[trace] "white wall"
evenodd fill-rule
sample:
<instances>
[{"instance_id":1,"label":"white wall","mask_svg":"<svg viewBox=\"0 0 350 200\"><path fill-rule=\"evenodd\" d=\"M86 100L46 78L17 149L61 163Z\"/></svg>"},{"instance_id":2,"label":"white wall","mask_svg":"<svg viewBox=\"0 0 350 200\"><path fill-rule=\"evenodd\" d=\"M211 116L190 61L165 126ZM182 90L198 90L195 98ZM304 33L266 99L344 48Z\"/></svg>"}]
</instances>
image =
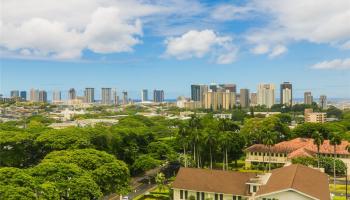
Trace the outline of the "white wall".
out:
<instances>
[{"instance_id":1,"label":"white wall","mask_svg":"<svg viewBox=\"0 0 350 200\"><path fill-rule=\"evenodd\" d=\"M256 198L256 200L262 200L264 198L268 198L272 199L274 198L278 200L311 200L313 199L302 195L299 193L292 191L283 191L285 192L275 193L277 194L268 195L261 197Z\"/></svg>"}]
</instances>

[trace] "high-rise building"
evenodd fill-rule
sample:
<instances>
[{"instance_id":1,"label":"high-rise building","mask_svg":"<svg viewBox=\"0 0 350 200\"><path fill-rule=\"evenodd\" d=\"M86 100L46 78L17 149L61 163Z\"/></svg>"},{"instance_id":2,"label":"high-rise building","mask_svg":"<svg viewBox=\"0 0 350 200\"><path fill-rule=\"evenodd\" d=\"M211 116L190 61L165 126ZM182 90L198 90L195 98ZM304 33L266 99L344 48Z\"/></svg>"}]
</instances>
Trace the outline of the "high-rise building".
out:
<instances>
[{"instance_id":1,"label":"high-rise building","mask_svg":"<svg viewBox=\"0 0 350 200\"><path fill-rule=\"evenodd\" d=\"M195 85L191 85L191 100L194 101L202 101L203 99L203 97L204 93L208 91L208 86L206 85L201 85L193 84Z\"/></svg>"},{"instance_id":2,"label":"high-rise building","mask_svg":"<svg viewBox=\"0 0 350 200\"><path fill-rule=\"evenodd\" d=\"M54 92L53 90L52 96L53 94L52 98L52 102L54 103L61 102L61 91L57 90L55 90Z\"/></svg>"},{"instance_id":3,"label":"high-rise building","mask_svg":"<svg viewBox=\"0 0 350 200\"><path fill-rule=\"evenodd\" d=\"M240 89L240 104L242 108L246 108L249 107L249 89Z\"/></svg>"},{"instance_id":4,"label":"high-rise building","mask_svg":"<svg viewBox=\"0 0 350 200\"><path fill-rule=\"evenodd\" d=\"M322 109L327 109L327 96L325 95L321 95L320 94L319 105Z\"/></svg>"},{"instance_id":5,"label":"high-rise building","mask_svg":"<svg viewBox=\"0 0 350 200\"><path fill-rule=\"evenodd\" d=\"M74 88L70 88L72 89L69 89L68 94L68 98L69 100L73 100L77 98L76 94L76 90Z\"/></svg>"},{"instance_id":6,"label":"high-rise building","mask_svg":"<svg viewBox=\"0 0 350 200\"><path fill-rule=\"evenodd\" d=\"M41 90L40 92L39 90L39 102L41 102L46 103L47 101L47 92L45 90Z\"/></svg>"},{"instance_id":7,"label":"high-rise building","mask_svg":"<svg viewBox=\"0 0 350 200\"><path fill-rule=\"evenodd\" d=\"M257 99L258 99L257 97L257 93L251 93L250 98L250 106L256 106L257 104Z\"/></svg>"},{"instance_id":8,"label":"high-rise building","mask_svg":"<svg viewBox=\"0 0 350 200\"><path fill-rule=\"evenodd\" d=\"M306 104L311 105L313 101L313 97L311 92L305 92L304 95L304 104Z\"/></svg>"},{"instance_id":9,"label":"high-rise building","mask_svg":"<svg viewBox=\"0 0 350 200\"><path fill-rule=\"evenodd\" d=\"M18 98L20 95L18 90L12 90L10 93L10 97L13 98Z\"/></svg>"},{"instance_id":10,"label":"high-rise building","mask_svg":"<svg viewBox=\"0 0 350 200\"><path fill-rule=\"evenodd\" d=\"M218 88L218 85L216 83L212 83L209 85L209 89L213 91L211 92L216 92Z\"/></svg>"},{"instance_id":11,"label":"high-rise building","mask_svg":"<svg viewBox=\"0 0 350 200\"><path fill-rule=\"evenodd\" d=\"M27 101L27 92L25 91L21 91L20 94L21 101Z\"/></svg>"},{"instance_id":12,"label":"high-rise building","mask_svg":"<svg viewBox=\"0 0 350 200\"><path fill-rule=\"evenodd\" d=\"M126 91L121 92L123 93L123 103L122 101L123 105L127 105L128 103L128 92Z\"/></svg>"},{"instance_id":13,"label":"high-rise building","mask_svg":"<svg viewBox=\"0 0 350 200\"><path fill-rule=\"evenodd\" d=\"M101 104L107 105L111 104L112 100L112 89L110 88L102 88L101 96L102 98L101 100Z\"/></svg>"},{"instance_id":14,"label":"high-rise building","mask_svg":"<svg viewBox=\"0 0 350 200\"><path fill-rule=\"evenodd\" d=\"M235 101L236 97L234 92L230 92L230 90L219 89L215 92L209 89L208 91L204 93L204 107L205 109L218 110L227 110L232 109L235 105Z\"/></svg>"},{"instance_id":15,"label":"high-rise building","mask_svg":"<svg viewBox=\"0 0 350 200\"><path fill-rule=\"evenodd\" d=\"M148 101L148 90L147 89L143 89L141 92L141 101L144 102Z\"/></svg>"},{"instance_id":16,"label":"high-rise building","mask_svg":"<svg viewBox=\"0 0 350 200\"><path fill-rule=\"evenodd\" d=\"M292 84L289 82L283 82L280 86L280 103L284 105L291 106L292 106L292 100L293 96L292 89Z\"/></svg>"},{"instance_id":17,"label":"high-rise building","mask_svg":"<svg viewBox=\"0 0 350 200\"><path fill-rule=\"evenodd\" d=\"M94 103L95 101L94 96L95 98L94 92L94 88L85 88L84 95L86 104L87 103Z\"/></svg>"},{"instance_id":18,"label":"high-rise building","mask_svg":"<svg viewBox=\"0 0 350 200\"><path fill-rule=\"evenodd\" d=\"M259 84L257 90L257 104L260 105L264 105L268 108L271 108L275 103L275 85L273 84Z\"/></svg>"},{"instance_id":19,"label":"high-rise building","mask_svg":"<svg viewBox=\"0 0 350 200\"><path fill-rule=\"evenodd\" d=\"M119 103L119 99L117 94L117 90L115 89L113 89L112 93L113 103L114 105L118 105Z\"/></svg>"},{"instance_id":20,"label":"high-rise building","mask_svg":"<svg viewBox=\"0 0 350 200\"><path fill-rule=\"evenodd\" d=\"M236 92L236 84L220 84L219 86L225 90L225 91L228 90L231 92L237 93Z\"/></svg>"},{"instance_id":21,"label":"high-rise building","mask_svg":"<svg viewBox=\"0 0 350 200\"><path fill-rule=\"evenodd\" d=\"M30 92L30 101L33 102L39 102L39 90L35 89L31 89Z\"/></svg>"},{"instance_id":22,"label":"high-rise building","mask_svg":"<svg viewBox=\"0 0 350 200\"><path fill-rule=\"evenodd\" d=\"M164 102L164 91L162 90L154 90L153 93L153 101L159 103Z\"/></svg>"}]
</instances>

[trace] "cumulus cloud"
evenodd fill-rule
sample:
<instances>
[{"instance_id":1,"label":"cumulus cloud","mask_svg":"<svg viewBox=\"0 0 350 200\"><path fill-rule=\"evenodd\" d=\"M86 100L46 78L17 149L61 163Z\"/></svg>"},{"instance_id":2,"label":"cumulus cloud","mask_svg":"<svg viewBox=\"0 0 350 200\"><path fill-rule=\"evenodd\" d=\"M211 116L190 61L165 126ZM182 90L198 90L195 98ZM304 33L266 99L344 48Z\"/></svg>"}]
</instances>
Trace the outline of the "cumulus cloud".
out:
<instances>
[{"instance_id":1,"label":"cumulus cloud","mask_svg":"<svg viewBox=\"0 0 350 200\"><path fill-rule=\"evenodd\" d=\"M254 11L259 15L265 17L267 25L261 28L252 29L247 33L246 38L253 46L252 52L260 53L262 49L260 45L265 45L276 46L276 53L282 51L282 48L275 45L285 45L291 42L300 41L308 41L314 43L322 43L329 44L333 46L337 46L345 49L349 46L347 42L350 40L350 28L349 24L350 14L350 1L346 0L335 0L330 3L329 0L252 0L249 5L254 5ZM274 56L276 54L269 51L264 52Z\"/></svg>"},{"instance_id":2,"label":"cumulus cloud","mask_svg":"<svg viewBox=\"0 0 350 200\"><path fill-rule=\"evenodd\" d=\"M272 49L270 54L269 55L270 59L271 58L282 55L283 54L287 51L287 48L285 46L281 45L278 45L276 46Z\"/></svg>"},{"instance_id":3,"label":"cumulus cloud","mask_svg":"<svg viewBox=\"0 0 350 200\"><path fill-rule=\"evenodd\" d=\"M232 63L235 59L237 51L232 42L232 38L228 36L219 36L212 30L204 30L200 31L196 30L191 30L178 37L171 37L167 38L165 42L166 46L166 50L165 55L170 57L174 57L178 59L187 59L195 57L197 58L201 58L209 54L210 54L216 57L216 62L220 64L225 64Z\"/></svg>"},{"instance_id":4,"label":"cumulus cloud","mask_svg":"<svg viewBox=\"0 0 350 200\"><path fill-rule=\"evenodd\" d=\"M345 58L347 59L336 59L328 61L324 61L316 64L311 67L314 69L334 69L343 70L350 69L350 58Z\"/></svg>"},{"instance_id":5,"label":"cumulus cloud","mask_svg":"<svg viewBox=\"0 0 350 200\"><path fill-rule=\"evenodd\" d=\"M135 45L142 43L143 27L141 20L147 21L152 20L152 16L162 15L169 16L177 11L182 5L172 8L167 3L132 0L124 1L106 0L102 1L98 0L59 0L61 1L51 0L42 1L40 0L11 0L11 1L1 1L3 11L0 21L0 28L1 36L0 47L8 55L12 54L16 56L49 58L62 59L71 59L80 58L84 49L88 49L96 53L105 53L128 52L132 51Z\"/></svg>"}]
</instances>

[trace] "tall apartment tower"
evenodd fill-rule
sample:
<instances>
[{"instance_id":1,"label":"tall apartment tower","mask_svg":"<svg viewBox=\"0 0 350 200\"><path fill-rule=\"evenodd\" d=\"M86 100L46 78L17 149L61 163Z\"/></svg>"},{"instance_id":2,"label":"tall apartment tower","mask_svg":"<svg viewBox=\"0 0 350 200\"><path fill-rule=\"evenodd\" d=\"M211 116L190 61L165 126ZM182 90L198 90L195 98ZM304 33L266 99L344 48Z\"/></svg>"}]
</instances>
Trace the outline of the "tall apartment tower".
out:
<instances>
[{"instance_id":1,"label":"tall apartment tower","mask_svg":"<svg viewBox=\"0 0 350 200\"><path fill-rule=\"evenodd\" d=\"M55 90L54 92L53 90L52 96L53 94L52 99L52 101L53 103L58 102L62 101L61 100L61 91L57 90Z\"/></svg>"},{"instance_id":2,"label":"tall apartment tower","mask_svg":"<svg viewBox=\"0 0 350 200\"><path fill-rule=\"evenodd\" d=\"M45 90L41 90L40 92L39 90L39 102L41 102L46 103L47 101L47 92Z\"/></svg>"},{"instance_id":3,"label":"tall apartment tower","mask_svg":"<svg viewBox=\"0 0 350 200\"><path fill-rule=\"evenodd\" d=\"M35 89L31 89L30 92L30 101L33 102L39 102L39 90Z\"/></svg>"},{"instance_id":4,"label":"tall apartment tower","mask_svg":"<svg viewBox=\"0 0 350 200\"><path fill-rule=\"evenodd\" d=\"M25 91L21 91L20 94L21 101L27 101L27 92Z\"/></svg>"},{"instance_id":5,"label":"tall apartment tower","mask_svg":"<svg viewBox=\"0 0 350 200\"><path fill-rule=\"evenodd\" d=\"M249 97L249 89L240 89L240 104L242 108L246 108L249 107L249 102L250 104Z\"/></svg>"},{"instance_id":6,"label":"tall apartment tower","mask_svg":"<svg viewBox=\"0 0 350 200\"><path fill-rule=\"evenodd\" d=\"M191 100L194 101L203 101L203 97L204 93L208 91L208 86L206 85L193 84L192 86L191 84Z\"/></svg>"},{"instance_id":7,"label":"tall apartment tower","mask_svg":"<svg viewBox=\"0 0 350 200\"><path fill-rule=\"evenodd\" d=\"M144 102L148 101L148 90L147 89L143 89L141 92L141 101Z\"/></svg>"},{"instance_id":8,"label":"tall apartment tower","mask_svg":"<svg viewBox=\"0 0 350 200\"><path fill-rule=\"evenodd\" d=\"M119 99L117 94L117 90L115 89L113 89L112 93L112 97L113 103L114 105L118 105L119 103Z\"/></svg>"},{"instance_id":9,"label":"tall apartment tower","mask_svg":"<svg viewBox=\"0 0 350 200\"><path fill-rule=\"evenodd\" d=\"M102 88L101 91L101 104L107 105L111 104L112 100L112 89L110 88Z\"/></svg>"},{"instance_id":10,"label":"tall apartment tower","mask_svg":"<svg viewBox=\"0 0 350 200\"><path fill-rule=\"evenodd\" d=\"M21 95L18 93L21 93L17 90L12 90L10 93L10 97L13 98L17 98Z\"/></svg>"},{"instance_id":11,"label":"tall apartment tower","mask_svg":"<svg viewBox=\"0 0 350 200\"><path fill-rule=\"evenodd\" d=\"M257 93L251 93L250 96L250 106L256 106L257 104Z\"/></svg>"},{"instance_id":12,"label":"tall apartment tower","mask_svg":"<svg viewBox=\"0 0 350 200\"><path fill-rule=\"evenodd\" d=\"M69 100L73 100L77 98L76 94L76 90L74 88L70 88L72 89L69 89L68 94L68 98Z\"/></svg>"},{"instance_id":13,"label":"tall apartment tower","mask_svg":"<svg viewBox=\"0 0 350 200\"><path fill-rule=\"evenodd\" d=\"M237 89L236 91L236 84L220 84L219 86L225 90L225 91L228 90L231 92L232 92L236 93Z\"/></svg>"},{"instance_id":14,"label":"tall apartment tower","mask_svg":"<svg viewBox=\"0 0 350 200\"><path fill-rule=\"evenodd\" d=\"M284 105L291 106L292 106L293 102L292 101L293 97L292 88L292 84L289 82L283 82L280 86L280 103Z\"/></svg>"},{"instance_id":15,"label":"tall apartment tower","mask_svg":"<svg viewBox=\"0 0 350 200\"><path fill-rule=\"evenodd\" d=\"M322 109L327 109L327 96L325 95L320 95L319 104Z\"/></svg>"},{"instance_id":16,"label":"tall apartment tower","mask_svg":"<svg viewBox=\"0 0 350 200\"><path fill-rule=\"evenodd\" d=\"M271 108L275 103L275 85L273 84L259 84L257 90L257 104L260 105L264 105L268 108Z\"/></svg>"},{"instance_id":17,"label":"tall apartment tower","mask_svg":"<svg viewBox=\"0 0 350 200\"><path fill-rule=\"evenodd\" d=\"M304 95L304 104L306 104L311 105L313 101L313 97L311 92L305 92Z\"/></svg>"},{"instance_id":18,"label":"tall apartment tower","mask_svg":"<svg viewBox=\"0 0 350 200\"><path fill-rule=\"evenodd\" d=\"M162 90L154 90L153 93L153 101L159 103L164 102L164 91Z\"/></svg>"},{"instance_id":19,"label":"tall apartment tower","mask_svg":"<svg viewBox=\"0 0 350 200\"><path fill-rule=\"evenodd\" d=\"M128 104L128 92L126 91L121 92L123 93L123 100L122 104L124 105Z\"/></svg>"},{"instance_id":20,"label":"tall apartment tower","mask_svg":"<svg viewBox=\"0 0 350 200\"><path fill-rule=\"evenodd\" d=\"M84 95L86 104L87 103L94 103L95 101L94 96L95 98L94 92L94 88L85 88Z\"/></svg>"}]
</instances>

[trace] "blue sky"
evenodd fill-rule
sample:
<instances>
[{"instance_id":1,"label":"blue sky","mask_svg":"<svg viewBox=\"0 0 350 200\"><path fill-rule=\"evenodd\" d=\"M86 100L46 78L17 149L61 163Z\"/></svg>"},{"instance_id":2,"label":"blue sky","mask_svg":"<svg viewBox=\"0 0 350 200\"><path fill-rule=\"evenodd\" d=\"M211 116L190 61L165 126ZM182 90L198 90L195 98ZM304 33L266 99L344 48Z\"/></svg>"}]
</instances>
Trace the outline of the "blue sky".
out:
<instances>
[{"instance_id":1,"label":"blue sky","mask_svg":"<svg viewBox=\"0 0 350 200\"><path fill-rule=\"evenodd\" d=\"M196 1L123 1L107 0L102 3L96 0L82 1L49 1L29 0L24 3L20 0L0 1L8 12L1 17L0 29L2 37L0 43L1 62L0 69L0 93L7 95L12 89L26 90L38 88L50 91L57 89L62 90L64 95L69 88L74 87L82 94L83 87L113 87L119 91L127 90L133 98L139 98L140 89L164 89L166 98L175 98L180 95L189 95L191 83L236 83L239 88L248 88L255 92L257 84L262 82L279 84L285 80L293 83L295 97L302 97L304 91L311 90L317 98L321 93L331 97L341 97L350 98L350 28L347 24L350 16L350 3L346 0L337 0L331 5L325 0L311 0L307 2L300 0Z\"/></svg>"}]
</instances>

